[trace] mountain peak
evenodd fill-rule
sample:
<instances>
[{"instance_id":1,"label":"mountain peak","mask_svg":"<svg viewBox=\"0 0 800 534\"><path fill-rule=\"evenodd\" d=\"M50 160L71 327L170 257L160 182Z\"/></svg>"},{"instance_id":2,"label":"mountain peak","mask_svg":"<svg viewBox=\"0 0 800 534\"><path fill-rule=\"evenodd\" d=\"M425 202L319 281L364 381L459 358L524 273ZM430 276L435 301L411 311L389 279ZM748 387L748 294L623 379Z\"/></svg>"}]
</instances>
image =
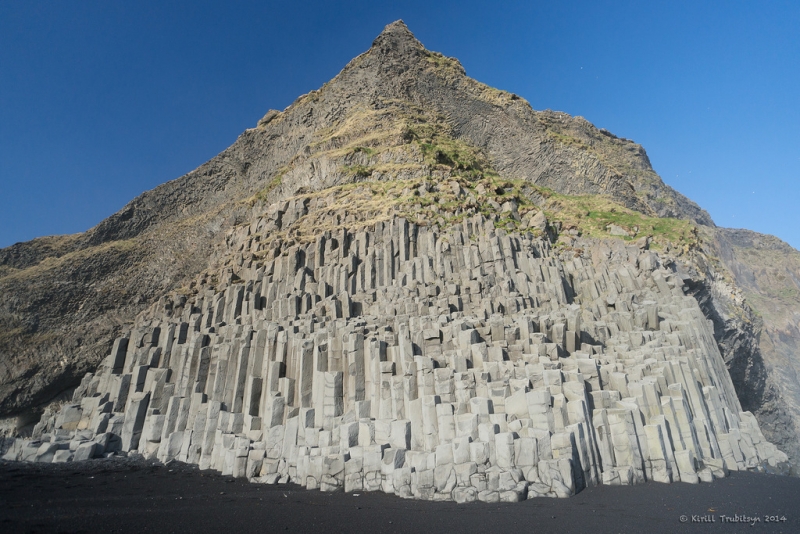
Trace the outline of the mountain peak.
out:
<instances>
[{"instance_id":1,"label":"mountain peak","mask_svg":"<svg viewBox=\"0 0 800 534\"><path fill-rule=\"evenodd\" d=\"M419 51L425 49L421 42L417 40L413 34L402 20L398 20L387 25L378 37L374 41L372 47L373 49L377 48L385 52L390 52L402 54L414 51Z\"/></svg>"},{"instance_id":2,"label":"mountain peak","mask_svg":"<svg viewBox=\"0 0 800 534\"><path fill-rule=\"evenodd\" d=\"M379 37L387 36L416 39L414 36L402 19L399 19L385 26Z\"/></svg>"},{"instance_id":3,"label":"mountain peak","mask_svg":"<svg viewBox=\"0 0 800 534\"><path fill-rule=\"evenodd\" d=\"M610 399L628 397L627 376L663 385L670 367L651 366L646 377L638 362L657 354L660 365L693 365L704 373L678 380L694 406L704 402L699 385L716 386L705 413L724 413L745 441L731 469L784 462L787 457L768 444L749 413L738 423L742 409L762 410L770 432L800 458L797 382L767 371L792 353L800 324L792 316L800 302L785 275L760 274L764 262L800 274L800 261L761 237L717 231L706 212L662 182L640 146L563 113L535 110L518 96L468 78L458 60L425 49L402 21L395 21L331 81L301 97L282 112L270 111L223 153L185 176L145 193L85 234L36 240L0 252L0 416L25 415L72 386L78 387L60 415L49 409L31 435L76 439L89 429L116 434L124 450L211 466L228 453L205 446L214 418L246 448L289 451L264 463L262 481L288 476L290 459L310 487L357 489L372 480L364 470L323 480L297 452L339 443L342 455L352 442L318 437L346 427L355 412L385 429L406 417L402 448L425 453L454 439L452 432L431 433L408 421L434 393L442 393L442 405L472 410L474 422L495 408L497 416L525 417L527 397L505 389L497 404L485 397L496 374L504 381L539 368L527 382L546 409L556 396L589 399L600 387L607 362L617 362L622 392L603 382ZM577 472L564 472L560 458L538 458L547 479L617 482L645 479L695 481L714 477L728 462L680 471L648 468L594 455ZM0 456L48 460L55 450L30 441L8 446L6 425L0 428ZM519 428L525 440L554 431L552 421L564 414L558 409ZM283 428L303 408L318 414L302 424L314 439L297 443ZM564 496L568 486L541 484L534 469L527 492ZM396 446L395 430L368 434L369 446ZM418 362L439 382L406 380L403 375ZM561 370L586 373L576 387L561 391ZM773 418L774 399L763 392L784 392L790 411ZM782 337L759 349L757 323ZM587 414L585 428L608 437L608 424ZM678 451L700 459L706 449L689 439ZM403 483L405 496L432 496L432 491ZM454 396L453 380L470 389L464 398ZM723 430L708 417L708 440ZM460 489L436 497L466 499ZM176 426L172 413L195 417ZM237 461L239 477L256 472ZM513 459L513 439L500 444ZM629 414L618 417L642 418L634 403ZM628 459L649 457L633 447ZM401 384L387 397L383 384ZM750 294L765 313L749 308ZM55 458L69 460L70 451L59 450ZM549 371L557 375L554 383L540 378ZM105 417L96 425L101 398Z\"/></svg>"}]
</instances>

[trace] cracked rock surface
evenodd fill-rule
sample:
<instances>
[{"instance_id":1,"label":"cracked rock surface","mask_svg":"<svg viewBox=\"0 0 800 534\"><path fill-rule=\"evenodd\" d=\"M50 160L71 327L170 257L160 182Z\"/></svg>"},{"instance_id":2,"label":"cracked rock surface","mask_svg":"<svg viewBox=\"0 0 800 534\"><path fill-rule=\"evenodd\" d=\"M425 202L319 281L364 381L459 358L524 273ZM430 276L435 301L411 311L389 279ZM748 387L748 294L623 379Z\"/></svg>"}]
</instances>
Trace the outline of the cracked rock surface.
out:
<instances>
[{"instance_id":1,"label":"cracked rock surface","mask_svg":"<svg viewBox=\"0 0 800 534\"><path fill-rule=\"evenodd\" d=\"M717 228L705 211L660 181L641 146L562 113L535 110L518 97L469 79L458 61L427 50L397 21L320 90L304 95L282 112L271 110L228 149L191 173L137 197L116 214L83 234L42 238L0 249L0 413L7 417L4 458L57 463L135 452L149 459L178 460L258 482L295 482L310 489L384 492L411 498L466 501L516 501L532 496L567 496L595 484L710 481L735 469L786 472L797 453L800 392L796 368L800 279L798 253L765 235ZM768 255L774 268L766 269L758 261ZM35 421L29 437L18 432Z\"/></svg>"}]
</instances>

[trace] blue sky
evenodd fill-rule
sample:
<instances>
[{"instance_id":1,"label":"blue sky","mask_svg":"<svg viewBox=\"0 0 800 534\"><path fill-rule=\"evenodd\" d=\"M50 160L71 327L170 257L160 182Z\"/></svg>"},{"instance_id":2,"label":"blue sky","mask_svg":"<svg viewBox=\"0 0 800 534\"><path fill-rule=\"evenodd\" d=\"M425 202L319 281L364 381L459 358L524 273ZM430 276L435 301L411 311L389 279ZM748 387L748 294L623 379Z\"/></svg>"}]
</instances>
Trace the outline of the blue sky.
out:
<instances>
[{"instance_id":1,"label":"blue sky","mask_svg":"<svg viewBox=\"0 0 800 534\"><path fill-rule=\"evenodd\" d=\"M11 0L0 3L0 248L41 235L73 233L88 229L144 191L189 172L227 147L270 108L280 109L337 74L351 58L366 50L385 25L401 17L426 47L460 59L470 77L525 97L535 109L553 109L584 117L596 125L642 144L662 179L706 208L719 226L747 228L776 235L800 249L800 30L800 3L795 1L723 2L682 1L504 2L178 2L38 2Z\"/></svg>"}]
</instances>

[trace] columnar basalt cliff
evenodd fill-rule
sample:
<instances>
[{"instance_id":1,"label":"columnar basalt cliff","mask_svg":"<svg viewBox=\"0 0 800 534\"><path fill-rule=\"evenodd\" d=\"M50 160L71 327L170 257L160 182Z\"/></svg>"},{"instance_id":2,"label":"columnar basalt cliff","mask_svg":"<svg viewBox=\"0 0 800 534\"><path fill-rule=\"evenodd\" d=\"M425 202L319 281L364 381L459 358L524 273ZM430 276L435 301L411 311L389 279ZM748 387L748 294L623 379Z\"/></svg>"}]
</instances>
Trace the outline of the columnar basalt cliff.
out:
<instances>
[{"instance_id":1,"label":"columnar basalt cliff","mask_svg":"<svg viewBox=\"0 0 800 534\"><path fill-rule=\"evenodd\" d=\"M589 485L709 480L739 469L787 470L787 457L770 442L796 454L797 378L780 381L772 357L776 352L796 366L797 295L787 291L778 311L764 315L757 300L776 273L753 272L746 252L759 237L716 228L707 213L659 180L640 146L561 113L534 111L523 99L468 79L458 61L427 50L397 21L326 86L301 97L283 112L271 111L221 155L186 176L148 192L84 235L37 239L0 251L0 352L0 406L6 415L26 414L66 388L78 385L71 399L18 419L18 427L37 418L30 437L5 441L7 459L70 461L133 451L165 461L176 459L262 482L291 481L322 490L381 490L415 498L492 501L572 494ZM799 284L796 255L768 241L771 251L789 258L782 284ZM778 315L793 324L774 335Z\"/></svg>"},{"instance_id":2,"label":"columnar basalt cliff","mask_svg":"<svg viewBox=\"0 0 800 534\"><path fill-rule=\"evenodd\" d=\"M684 295L681 279L660 265L659 255L620 243L578 242L591 249L586 257L552 251L548 241L528 232L505 232L479 214L441 231L396 217L356 231L339 228L293 246L265 236L300 224L307 213L330 204L299 196L234 231L227 240L230 256L244 250L276 256L272 260L234 262L216 290L201 278L192 297L171 295L140 314L132 330L118 339L96 373L85 376L71 403L36 425L32 441L15 443L11 457L40 461L90 458L103 453L134 450L165 462L176 459L256 481L295 481L309 488L384 491L407 497L469 501L516 501L529 496L569 496L587 485L712 480L728 471L777 464L787 458L763 437L753 416L742 410L709 325L694 298Z\"/></svg>"}]
</instances>

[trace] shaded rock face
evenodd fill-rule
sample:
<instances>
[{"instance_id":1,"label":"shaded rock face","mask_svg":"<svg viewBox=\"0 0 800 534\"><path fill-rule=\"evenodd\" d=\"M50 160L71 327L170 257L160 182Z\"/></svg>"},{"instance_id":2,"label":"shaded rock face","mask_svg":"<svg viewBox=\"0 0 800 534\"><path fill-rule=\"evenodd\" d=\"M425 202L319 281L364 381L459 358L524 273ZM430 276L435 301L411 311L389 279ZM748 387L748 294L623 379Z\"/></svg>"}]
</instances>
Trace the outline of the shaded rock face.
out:
<instances>
[{"instance_id":1,"label":"shaded rock face","mask_svg":"<svg viewBox=\"0 0 800 534\"><path fill-rule=\"evenodd\" d=\"M707 444L669 444L664 432L673 428L650 421L659 414L636 410L625 399L640 397L630 391L624 395L618 379L613 387L599 370L595 386L584 377L584 405L589 406L583 423L562 406L564 428L547 428L566 455L566 440L574 444L571 469L552 453L538 475L542 494L561 493L572 472L576 481L609 479L610 484L659 477L681 478L681 470L723 475L724 470L779 462L779 456L741 407L758 415L767 437L793 454L797 433L793 424L800 397L792 396L799 383L794 374L779 371L785 363L797 364L798 300L780 300L782 308L768 316L775 288L763 281L777 280L777 273L766 275L746 252L768 238L714 228L708 213L660 181L641 146L596 128L582 118L550 111L536 111L523 98L488 87L467 77L457 60L426 50L401 22L389 24L370 49L352 61L321 89L302 96L283 112L271 111L227 150L187 175L140 195L120 211L81 235L41 238L0 250L0 415L23 415L67 388L77 386L88 371L97 373L84 380L75 398L80 404L81 435L57 421L58 414L47 412L38 430L59 443L68 437L74 440L113 440L110 450L135 449L143 432L152 439L143 451L159 456L163 445L183 459L201 462L204 446L210 455L217 438L205 425L197 428L205 442L162 430L156 440L158 425L169 419L171 409L197 417L202 404L207 413L227 414L223 449L237 451L228 463L240 467L244 457L238 454L245 449L248 457L260 447L277 446L279 430L270 438L266 421L268 393L284 399L284 411L275 427L287 428L302 409L314 409L316 417L337 398L310 407L299 400L305 375L296 369L298 355L284 358L276 390L265 367L261 375L245 367L224 387L236 391L240 380L246 389L238 406L227 389L224 398L209 390L212 375L200 376L225 359L235 368L243 347L283 331L287 339L302 331L305 342L317 343L310 325L323 323L331 346L346 340L335 336L359 334L365 341L373 334L389 347L387 337L423 329L423 318L441 331L475 330L498 365L496 375L505 383L504 398L511 396L510 380L529 379L513 391L552 387L527 374L528 365L561 375L559 385L570 382L576 361L590 358L598 368L618 364L627 381L647 382L660 400L678 398L669 385L681 384L681 392L695 391L695 399L703 399L724 417L695 406L686 396L694 434L713 436ZM402 258L406 246L413 248L410 235L390 253L412 271L372 287L372 300L353 300L354 292L346 289L358 266L373 261L365 251L386 245L377 224L397 228L399 214L384 197L366 198L358 206L366 214L356 221L345 205L326 206L339 201L323 195L309 201L308 195L368 183L394 187L416 179L414 188L396 190L396 196L405 200L434 191L436 200L408 201L406 211L435 213L425 226L439 225L441 236L467 216L485 216L474 223L483 233L462 228L461 236L474 234L478 241L502 231L501 221L520 221L518 198L484 209L479 189L468 192L455 180L452 201L436 189L454 180L497 179L497 190L508 189L503 179L531 184L527 200L543 208L528 212L527 227L517 225L514 240L528 239L530 257L559 263L555 270L568 271L570 260L550 252L561 227L547 224L542 187L565 195L602 195L624 207L652 217L678 217L701 225L704 248L692 252L643 258L644 268L631 259L620 239L614 247L583 238L573 228L569 252L582 263L575 271L578 281L595 276L591 268L612 271L613 262L637 268L635 288L626 287L625 305L607 301L603 306L625 306L625 314L652 309L643 306L644 299L660 302L670 293L681 302L664 301L655 315L670 324L686 321L698 323L675 331L635 323L637 335L621 342L612 324L618 329L629 323L615 315L609 324L607 338L583 339L576 329L574 340L597 348L573 358L567 338L543 341L554 333L546 319L544 330L536 317L589 313L585 325L606 321L603 311L587 307L585 289L567 276L562 294L529 280L516 290L510 290L520 281L509 266L504 287L502 277L464 272L460 264L453 272L436 271L435 282L409 267L410 257ZM640 427L659 425L665 453L673 451L674 460L649 456L643 448L620 463L602 456L599 438L592 437L595 409L622 410L627 414L607 424L616 427L633 424L639 442L645 439ZM335 285L323 263L310 263L307 249L291 261L278 259L298 252L293 247L317 242L326 232L348 231L361 236L356 226L372 237L348 259L336 258L340 281ZM471 359L469 365L445 358L440 362L412 338L411 358L423 357L430 369L472 374L460 379L493 385L492 370L484 370ZM313 420L319 439L331 447L341 436L332 435L357 419L387 419L345 403L336 422ZM478 291L487 293L477 301L488 308L452 311L450 302L434 317L440 295L460 299L463 307L463 287L478 281ZM479 330L492 328L487 321L496 312L504 328L514 331L503 346L498 332L497 346ZM528 329L541 343L559 345L557 360L533 347L516 329ZM677 273L667 291L657 283L654 269L664 266ZM351 237L324 237L330 253L341 255ZM517 292L515 298L528 299L521 307L493 302L496 293ZM260 418L262 436L252 436L239 425L243 417ZM449 498L468 501L478 494L458 483L450 489ZM257 415L243 405L253 401L251 379L262 379ZM403 360L378 360L395 364L390 384L410 375ZM327 367L323 377L341 372L342 389L351 367L341 362ZM290 456L273 456L285 477L298 449L286 449ZM472 344L452 344L442 351L460 350L465 360L472 358ZM597 407L593 393L616 390L620 394ZM696 380L671 374L674 365L687 364ZM232 292L240 291L242 310L228 311ZM372 311L373 320L356 320L380 302L387 317ZM501 432L516 447L522 426ZM712 321L717 348L708 343L708 326L697 311ZM730 377L719 367L720 349L740 399L729 388ZM782 279L784 290L797 283L797 268ZM572 402L565 390L551 393L550 411L554 411L557 394ZM773 244L768 247L776 256L797 254ZM173 343L182 360L163 359ZM460 409L455 400L433 402L433 406L450 404L455 416ZM213 352L216 342L231 349L226 356ZM410 412L392 415L414 427ZM405 283L417 282L416 296L405 293ZM306 289L324 281L335 290ZM303 326L295 326L293 313L304 316ZM523 353L509 353L509 345L521 345ZM437 297L424 307L414 299ZM700 308L680 298L693 295ZM435 388L416 397L440 395ZM389 309L395 301L410 309ZM490 419L480 422L509 429ZM298 437L293 447L308 447ZM592 458L579 456L594 447ZM702 373L708 365L714 368L712 375ZM460 292L447 294L450 283ZM446 221L444 211L457 210ZM658 353L654 364L643 362ZM524 481L514 472L515 485ZM583 424L580 431L565 427ZM534 237L523 238L527 228ZM704 389L713 388L719 398Z\"/></svg>"},{"instance_id":2,"label":"shaded rock face","mask_svg":"<svg viewBox=\"0 0 800 534\"><path fill-rule=\"evenodd\" d=\"M800 442L797 438L800 433L800 341L800 253L775 237L750 231L717 228L713 244L716 253L740 290L746 305L729 301L717 306L729 323L738 323L735 328L722 329L726 336L721 343L724 353L732 354L731 374L743 405L757 416L766 435L793 459L800 458Z\"/></svg>"}]
</instances>

